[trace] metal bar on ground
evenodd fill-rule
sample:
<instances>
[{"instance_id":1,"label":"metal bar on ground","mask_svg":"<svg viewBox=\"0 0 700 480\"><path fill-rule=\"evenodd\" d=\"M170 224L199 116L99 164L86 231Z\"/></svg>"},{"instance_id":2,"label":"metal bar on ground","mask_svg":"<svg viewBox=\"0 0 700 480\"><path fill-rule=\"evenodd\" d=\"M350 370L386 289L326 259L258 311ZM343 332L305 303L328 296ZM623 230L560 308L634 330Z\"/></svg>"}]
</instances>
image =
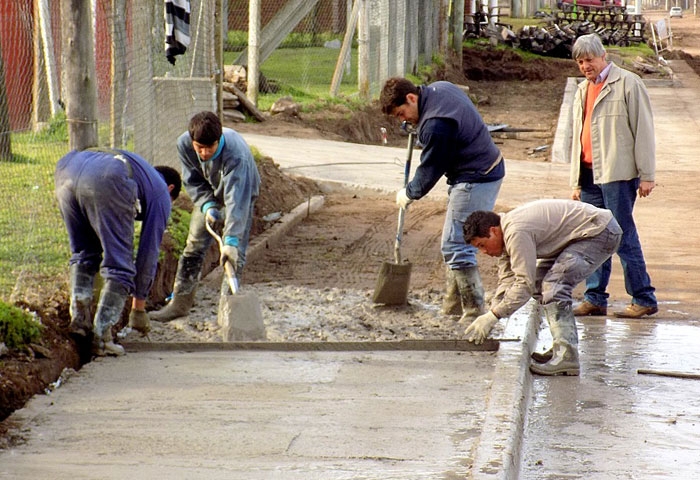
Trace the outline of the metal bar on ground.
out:
<instances>
[{"instance_id":1,"label":"metal bar on ground","mask_svg":"<svg viewBox=\"0 0 700 480\"><path fill-rule=\"evenodd\" d=\"M638 369L637 372L638 374L651 375L671 377L677 378L694 379L700 379L700 374L670 371L657 370L643 369Z\"/></svg>"}]
</instances>

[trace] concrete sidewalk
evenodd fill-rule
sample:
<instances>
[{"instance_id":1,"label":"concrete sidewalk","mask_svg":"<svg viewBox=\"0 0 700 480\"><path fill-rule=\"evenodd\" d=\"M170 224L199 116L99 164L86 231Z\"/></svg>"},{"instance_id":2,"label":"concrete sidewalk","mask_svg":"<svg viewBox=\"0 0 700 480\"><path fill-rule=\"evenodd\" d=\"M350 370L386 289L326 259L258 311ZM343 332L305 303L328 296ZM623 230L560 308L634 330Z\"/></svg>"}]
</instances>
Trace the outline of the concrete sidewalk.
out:
<instances>
[{"instance_id":1,"label":"concrete sidewalk","mask_svg":"<svg viewBox=\"0 0 700 480\"><path fill-rule=\"evenodd\" d=\"M25 479L237 479L282 479L287 480L468 478L476 464L491 472L478 478L516 478L526 397L522 389L528 385L525 357L534 342L534 325L526 308L509 322L508 337L524 336L521 341L502 343L498 352L410 351L309 352L239 351L171 351L129 352L126 357L100 359L90 363L50 394L36 397L10 418L20 444L0 454L0 478Z\"/></svg>"}]
</instances>

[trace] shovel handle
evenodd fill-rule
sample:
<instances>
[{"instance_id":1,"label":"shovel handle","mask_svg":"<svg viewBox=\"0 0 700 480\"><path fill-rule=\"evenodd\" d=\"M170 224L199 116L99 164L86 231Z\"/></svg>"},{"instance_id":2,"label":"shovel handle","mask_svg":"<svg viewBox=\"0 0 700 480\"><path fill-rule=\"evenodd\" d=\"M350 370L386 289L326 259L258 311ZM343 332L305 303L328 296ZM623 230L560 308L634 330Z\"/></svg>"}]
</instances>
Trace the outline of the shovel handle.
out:
<instances>
[{"instance_id":1,"label":"shovel handle","mask_svg":"<svg viewBox=\"0 0 700 480\"><path fill-rule=\"evenodd\" d=\"M238 281L233 270L233 267L230 262L226 261L223 266L225 274L231 290L233 294L237 294L239 291L239 286ZM208 231L217 242L220 249L223 249L223 242L221 236L216 233L210 225L205 218L205 226Z\"/></svg>"},{"instance_id":2,"label":"shovel handle","mask_svg":"<svg viewBox=\"0 0 700 480\"><path fill-rule=\"evenodd\" d=\"M401 264L401 257L400 248L401 244L405 213L405 209L400 206L398 217L398 224L394 248L394 259L396 264ZM405 188L408 183L410 173L412 156L415 139L415 131L409 130L408 140L407 157L405 164L403 188Z\"/></svg>"}]
</instances>

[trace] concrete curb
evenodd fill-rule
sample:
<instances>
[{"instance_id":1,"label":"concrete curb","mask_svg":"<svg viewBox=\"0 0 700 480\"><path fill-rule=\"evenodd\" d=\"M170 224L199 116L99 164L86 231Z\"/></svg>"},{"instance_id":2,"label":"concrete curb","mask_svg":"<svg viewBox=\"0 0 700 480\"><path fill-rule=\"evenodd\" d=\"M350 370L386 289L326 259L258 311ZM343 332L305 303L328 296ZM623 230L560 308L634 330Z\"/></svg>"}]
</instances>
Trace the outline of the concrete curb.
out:
<instances>
[{"instance_id":1,"label":"concrete curb","mask_svg":"<svg viewBox=\"0 0 700 480\"><path fill-rule=\"evenodd\" d=\"M577 89L578 83L577 78L569 77L566 84L559 115L553 143L551 158L551 163L562 163L566 164L570 163L572 136L572 110L573 100Z\"/></svg>"},{"instance_id":2,"label":"concrete curb","mask_svg":"<svg viewBox=\"0 0 700 480\"><path fill-rule=\"evenodd\" d=\"M280 241L291 229L295 227L305 218L318 211L323 207L325 200L323 196L315 196L310 198L296 207L290 212L282 217L280 221L276 223L269 229L252 240L246 253L246 261L251 262L260 258L266 249L274 248Z\"/></svg>"},{"instance_id":3,"label":"concrete curb","mask_svg":"<svg viewBox=\"0 0 700 480\"><path fill-rule=\"evenodd\" d=\"M536 301L532 300L509 318L509 322L513 322L522 339L519 343L502 343L497 355L497 364L493 376L493 382L479 442L474 455L474 462L472 470L472 479L490 479L517 480L519 476L522 440L529 403L532 384L532 376L529 371L530 355L537 341L537 332L540 322Z\"/></svg>"}]
</instances>

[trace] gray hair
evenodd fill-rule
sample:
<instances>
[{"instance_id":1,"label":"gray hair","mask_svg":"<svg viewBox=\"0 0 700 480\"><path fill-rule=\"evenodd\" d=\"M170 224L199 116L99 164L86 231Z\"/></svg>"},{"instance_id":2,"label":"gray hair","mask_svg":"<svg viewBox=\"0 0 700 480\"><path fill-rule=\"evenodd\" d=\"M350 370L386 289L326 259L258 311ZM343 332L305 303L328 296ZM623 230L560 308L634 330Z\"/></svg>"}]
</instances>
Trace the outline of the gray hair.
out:
<instances>
[{"instance_id":1,"label":"gray hair","mask_svg":"<svg viewBox=\"0 0 700 480\"><path fill-rule=\"evenodd\" d=\"M580 58L589 56L594 58L601 57L606 53L605 49L600 38L597 34L593 33L591 34L583 35L576 39L572 49L572 57L575 61Z\"/></svg>"}]
</instances>

